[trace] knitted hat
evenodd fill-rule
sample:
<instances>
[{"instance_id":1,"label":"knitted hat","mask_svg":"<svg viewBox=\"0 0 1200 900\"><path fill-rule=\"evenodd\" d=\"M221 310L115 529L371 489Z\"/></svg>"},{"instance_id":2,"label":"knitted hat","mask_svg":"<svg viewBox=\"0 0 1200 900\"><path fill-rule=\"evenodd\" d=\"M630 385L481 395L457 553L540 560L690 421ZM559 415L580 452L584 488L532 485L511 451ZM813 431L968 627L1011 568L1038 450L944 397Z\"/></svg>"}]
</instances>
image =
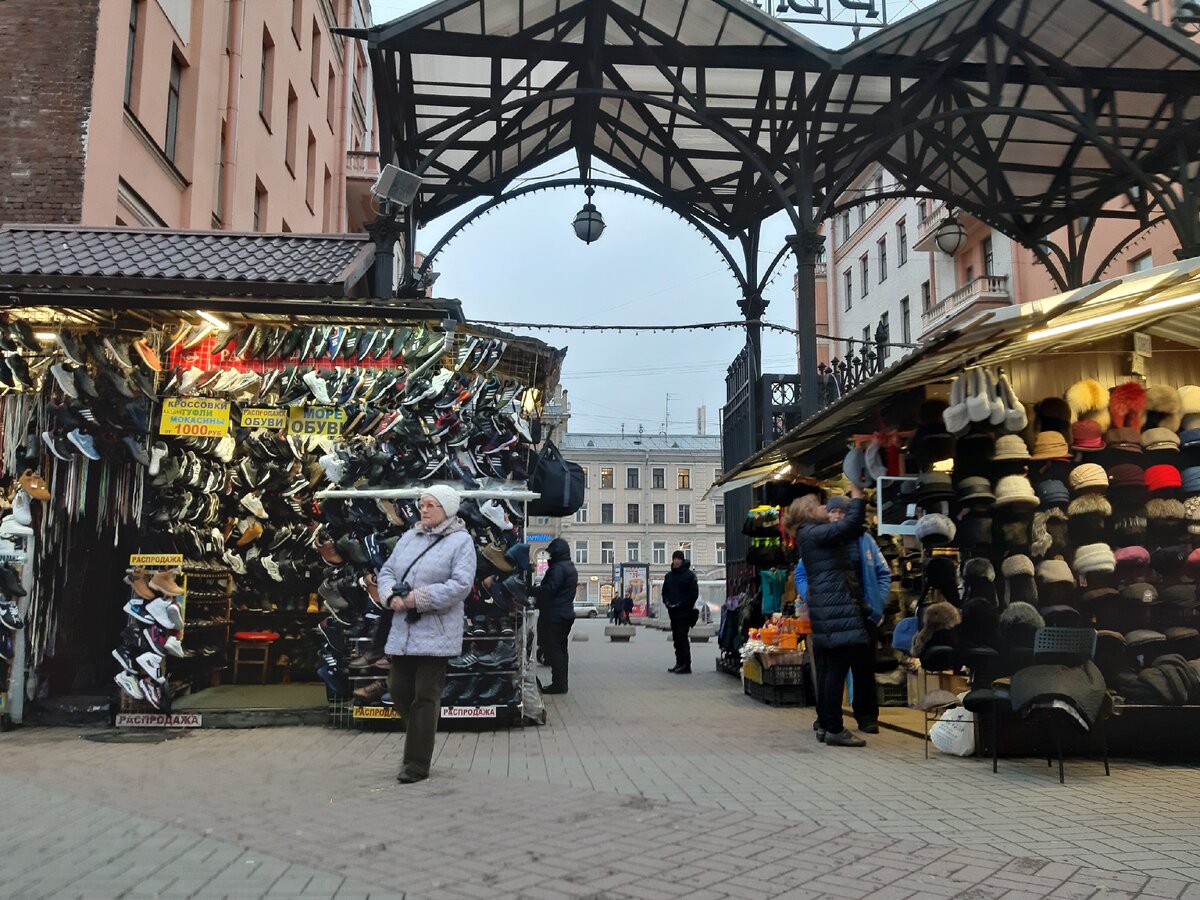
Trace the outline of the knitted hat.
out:
<instances>
[{"instance_id":1,"label":"knitted hat","mask_svg":"<svg viewBox=\"0 0 1200 900\"><path fill-rule=\"evenodd\" d=\"M989 432L973 432L962 436L957 442L954 465L955 476L959 478L972 475L985 475L989 473L995 450L995 440Z\"/></svg>"},{"instance_id":2,"label":"knitted hat","mask_svg":"<svg viewBox=\"0 0 1200 900\"><path fill-rule=\"evenodd\" d=\"M949 404L943 412L943 421L947 431L953 434L960 434L966 431L970 424L971 420L966 402L967 384L970 377L969 373L960 373L953 382L951 387Z\"/></svg>"},{"instance_id":3,"label":"knitted hat","mask_svg":"<svg viewBox=\"0 0 1200 900\"><path fill-rule=\"evenodd\" d=\"M844 511L849 507L851 498L846 495L831 495L825 505L827 511L841 510Z\"/></svg>"},{"instance_id":4,"label":"knitted hat","mask_svg":"<svg viewBox=\"0 0 1200 900\"><path fill-rule=\"evenodd\" d=\"M1094 543L1081 546L1076 549L1072 569L1079 575L1084 576L1088 575L1112 573L1115 569L1115 558L1113 552L1106 543Z\"/></svg>"},{"instance_id":5,"label":"knitted hat","mask_svg":"<svg viewBox=\"0 0 1200 900\"><path fill-rule=\"evenodd\" d=\"M1107 474L1102 467L1094 463L1084 463L1072 469L1069 479L1072 492L1077 493L1096 491L1104 491L1108 486L1109 482Z\"/></svg>"},{"instance_id":6,"label":"knitted hat","mask_svg":"<svg viewBox=\"0 0 1200 900\"><path fill-rule=\"evenodd\" d=\"M1179 544L1157 548L1150 555L1150 562L1153 569L1166 579L1170 579L1181 574L1185 567L1191 547Z\"/></svg>"},{"instance_id":7,"label":"knitted hat","mask_svg":"<svg viewBox=\"0 0 1200 900\"><path fill-rule=\"evenodd\" d=\"M995 498L990 482L987 478L980 476L972 476L961 479L955 486L958 504L968 504L979 501L993 502Z\"/></svg>"},{"instance_id":8,"label":"knitted hat","mask_svg":"<svg viewBox=\"0 0 1200 900\"><path fill-rule=\"evenodd\" d=\"M1181 422L1182 401L1179 391L1169 385L1155 385L1147 389L1145 397L1145 429L1160 427L1175 431L1179 430Z\"/></svg>"},{"instance_id":9,"label":"knitted hat","mask_svg":"<svg viewBox=\"0 0 1200 900\"><path fill-rule=\"evenodd\" d=\"M843 461L843 473L849 482L861 489L866 489L872 483L866 469L865 454L861 447L855 446L850 448Z\"/></svg>"},{"instance_id":10,"label":"knitted hat","mask_svg":"<svg viewBox=\"0 0 1200 900\"><path fill-rule=\"evenodd\" d=\"M965 552L969 552L990 547L993 540L993 518L989 515L976 513L972 513L961 518L958 523L955 544Z\"/></svg>"},{"instance_id":11,"label":"knitted hat","mask_svg":"<svg viewBox=\"0 0 1200 900\"><path fill-rule=\"evenodd\" d=\"M453 518L459 511L461 500L459 493L454 488L447 485L434 485L423 489L421 496L430 496L441 505L448 518Z\"/></svg>"},{"instance_id":12,"label":"knitted hat","mask_svg":"<svg viewBox=\"0 0 1200 900\"><path fill-rule=\"evenodd\" d=\"M1191 496L1196 494L1200 494L1200 466L1190 466L1181 470L1181 479L1182 493L1186 496Z\"/></svg>"},{"instance_id":13,"label":"knitted hat","mask_svg":"<svg viewBox=\"0 0 1200 900\"><path fill-rule=\"evenodd\" d=\"M1105 435L1105 441L1110 449L1131 453L1142 453L1140 429L1134 428L1110 428Z\"/></svg>"},{"instance_id":14,"label":"knitted hat","mask_svg":"<svg viewBox=\"0 0 1200 900\"><path fill-rule=\"evenodd\" d=\"M1148 452L1158 451L1179 452L1181 438L1176 432L1162 427L1148 428L1142 433L1141 438L1143 449Z\"/></svg>"},{"instance_id":15,"label":"knitted hat","mask_svg":"<svg viewBox=\"0 0 1200 900\"><path fill-rule=\"evenodd\" d=\"M1035 406L1035 420L1039 432L1053 431L1058 433L1068 440L1071 435L1071 424L1073 417L1069 404L1063 399L1056 397L1050 397L1042 400Z\"/></svg>"},{"instance_id":16,"label":"knitted hat","mask_svg":"<svg viewBox=\"0 0 1200 900\"><path fill-rule=\"evenodd\" d=\"M1083 452L1092 452L1104 449L1106 445L1103 439L1103 433L1099 423L1091 420L1083 420L1074 423L1071 427L1071 448Z\"/></svg>"},{"instance_id":17,"label":"knitted hat","mask_svg":"<svg viewBox=\"0 0 1200 900\"><path fill-rule=\"evenodd\" d=\"M1150 552L1144 547L1135 545L1117 549L1114 554L1118 574L1150 566Z\"/></svg>"},{"instance_id":18,"label":"knitted hat","mask_svg":"<svg viewBox=\"0 0 1200 900\"><path fill-rule=\"evenodd\" d=\"M1059 506L1066 506L1070 500L1070 496L1067 486L1062 481L1055 479L1048 479L1039 482L1033 486L1040 500L1040 504L1043 509Z\"/></svg>"},{"instance_id":19,"label":"knitted hat","mask_svg":"<svg viewBox=\"0 0 1200 900\"><path fill-rule=\"evenodd\" d=\"M981 597L989 599L992 603L996 603L995 578L995 571L990 561L985 558L976 557L967 560L963 567L964 597L974 598Z\"/></svg>"},{"instance_id":20,"label":"knitted hat","mask_svg":"<svg viewBox=\"0 0 1200 900\"><path fill-rule=\"evenodd\" d=\"M1110 489L1114 494L1121 493L1136 496L1143 496L1146 492L1144 470L1139 466L1129 463L1122 463L1114 466L1109 470L1110 482Z\"/></svg>"},{"instance_id":21,"label":"knitted hat","mask_svg":"<svg viewBox=\"0 0 1200 900\"><path fill-rule=\"evenodd\" d=\"M1109 400L1109 412L1114 426L1118 428L1126 428L1141 429L1143 422L1143 415L1146 405L1146 391L1139 383L1131 381L1116 386L1111 392Z\"/></svg>"},{"instance_id":22,"label":"knitted hat","mask_svg":"<svg viewBox=\"0 0 1200 900\"><path fill-rule=\"evenodd\" d=\"M1159 464L1152 466L1145 471L1144 476L1145 485L1152 494L1177 492L1182 486L1182 478L1179 469L1172 465Z\"/></svg>"},{"instance_id":23,"label":"knitted hat","mask_svg":"<svg viewBox=\"0 0 1200 900\"><path fill-rule=\"evenodd\" d=\"M993 455L993 461L1014 460L1027 460L1031 459L1029 448L1019 435L1007 434L998 438L995 442L995 451Z\"/></svg>"},{"instance_id":24,"label":"knitted hat","mask_svg":"<svg viewBox=\"0 0 1200 900\"><path fill-rule=\"evenodd\" d=\"M922 545L929 547L945 545L953 541L956 531L953 521L944 515L935 513L923 515L916 523L916 536Z\"/></svg>"},{"instance_id":25,"label":"knitted hat","mask_svg":"<svg viewBox=\"0 0 1200 900\"><path fill-rule=\"evenodd\" d=\"M1002 574L1006 581L1007 595L1009 603L1016 602L1026 602L1036 605L1038 596L1035 578L1035 568L1031 559L1024 555L1015 555L1004 560L1001 567Z\"/></svg>"},{"instance_id":26,"label":"knitted hat","mask_svg":"<svg viewBox=\"0 0 1200 900\"><path fill-rule=\"evenodd\" d=\"M1034 451L1030 457L1034 460L1069 459L1071 455L1069 446L1065 437L1058 431L1043 431L1036 434Z\"/></svg>"},{"instance_id":27,"label":"knitted hat","mask_svg":"<svg viewBox=\"0 0 1200 900\"><path fill-rule=\"evenodd\" d=\"M1008 505L1027 506L1031 508L1037 507L1040 501L1031 484L1026 477L1018 475L1011 475L1000 478L995 487L995 506L999 507Z\"/></svg>"},{"instance_id":28,"label":"knitted hat","mask_svg":"<svg viewBox=\"0 0 1200 900\"><path fill-rule=\"evenodd\" d=\"M1065 394L1065 398L1075 419L1097 421L1103 431L1110 427L1110 419L1107 407L1109 403L1109 391L1098 382L1092 379L1085 379L1072 385Z\"/></svg>"},{"instance_id":29,"label":"knitted hat","mask_svg":"<svg viewBox=\"0 0 1200 900\"><path fill-rule=\"evenodd\" d=\"M1112 513L1111 505L1102 494L1084 494L1073 500L1068 508L1070 542L1076 546L1092 543L1103 542L1105 538L1105 521Z\"/></svg>"}]
</instances>

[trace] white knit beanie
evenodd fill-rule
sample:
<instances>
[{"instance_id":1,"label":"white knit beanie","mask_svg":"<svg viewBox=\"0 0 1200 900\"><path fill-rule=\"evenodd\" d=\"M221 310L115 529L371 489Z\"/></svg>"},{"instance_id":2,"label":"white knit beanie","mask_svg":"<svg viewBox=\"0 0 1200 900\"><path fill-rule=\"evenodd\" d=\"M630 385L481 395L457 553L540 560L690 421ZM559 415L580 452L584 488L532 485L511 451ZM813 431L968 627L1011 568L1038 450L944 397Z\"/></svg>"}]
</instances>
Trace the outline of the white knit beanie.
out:
<instances>
[{"instance_id":1,"label":"white knit beanie","mask_svg":"<svg viewBox=\"0 0 1200 900\"><path fill-rule=\"evenodd\" d=\"M454 517L459 510L461 502L460 494L453 488L447 485L434 485L425 489L421 496L430 496L440 504L448 517Z\"/></svg>"}]
</instances>

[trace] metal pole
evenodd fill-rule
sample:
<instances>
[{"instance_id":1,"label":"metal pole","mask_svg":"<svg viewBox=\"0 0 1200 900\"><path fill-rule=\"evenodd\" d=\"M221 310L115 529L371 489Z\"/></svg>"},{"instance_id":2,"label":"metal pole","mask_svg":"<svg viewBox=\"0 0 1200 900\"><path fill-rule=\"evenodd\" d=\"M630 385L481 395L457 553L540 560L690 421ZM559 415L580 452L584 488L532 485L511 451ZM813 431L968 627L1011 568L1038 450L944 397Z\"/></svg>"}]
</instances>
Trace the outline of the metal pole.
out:
<instances>
[{"instance_id":1,"label":"metal pole","mask_svg":"<svg viewBox=\"0 0 1200 900\"><path fill-rule=\"evenodd\" d=\"M817 368L816 309L817 298L816 285L816 265L820 250L825 238L812 227L804 233L790 237L788 241L796 255L798 264L797 291L797 319L799 363L800 399L802 419L806 420L819 411Z\"/></svg>"}]
</instances>

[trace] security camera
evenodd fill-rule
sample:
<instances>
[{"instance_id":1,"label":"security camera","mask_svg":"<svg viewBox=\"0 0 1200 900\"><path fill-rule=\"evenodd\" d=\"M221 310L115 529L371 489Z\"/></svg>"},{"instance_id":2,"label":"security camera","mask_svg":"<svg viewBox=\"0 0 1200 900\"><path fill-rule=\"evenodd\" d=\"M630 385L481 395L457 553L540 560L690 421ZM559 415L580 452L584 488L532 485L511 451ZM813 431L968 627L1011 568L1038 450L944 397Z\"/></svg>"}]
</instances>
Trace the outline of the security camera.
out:
<instances>
[{"instance_id":1,"label":"security camera","mask_svg":"<svg viewBox=\"0 0 1200 900\"><path fill-rule=\"evenodd\" d=\"M417 194L422 184L422 177L402 169L390 163L384 167L371 189L372 194L381 199L390 201L404 207L410 206Z\"/></svg>"}]
</instances>

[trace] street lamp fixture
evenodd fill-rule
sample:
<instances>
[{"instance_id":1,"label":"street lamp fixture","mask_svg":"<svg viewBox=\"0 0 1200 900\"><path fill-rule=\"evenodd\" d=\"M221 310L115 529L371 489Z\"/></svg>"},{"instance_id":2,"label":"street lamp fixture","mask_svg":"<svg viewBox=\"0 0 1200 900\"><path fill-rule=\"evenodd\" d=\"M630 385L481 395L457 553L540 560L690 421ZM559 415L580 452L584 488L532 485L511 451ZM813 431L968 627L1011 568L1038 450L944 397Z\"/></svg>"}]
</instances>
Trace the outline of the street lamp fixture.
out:
<instances>
[{"instance_id":1,"label":"street lamp fixture","mask_svg":"<svg viewBox=\"0 0 1200 900\"><path fill-rule=\"evenodd\" d=\"M591 201L595 189L588 185L585 192L588 200L576 216L573 223L574 230L578 238L589 245L600 238L605 228L605 224L600 213Z\"/></svg>"},{"instance_id":2,"label":"street lamp fixture","mask_svg":"<svg viewBox=\"0 0 1200 900\"><path fill-rule=\"evenodd\" d=\"M950 212L947 217L938 227L934 235L934 241L942 252L952 257L966 245L966 232L956 214Z\"/></svg>"}]
</instances>

